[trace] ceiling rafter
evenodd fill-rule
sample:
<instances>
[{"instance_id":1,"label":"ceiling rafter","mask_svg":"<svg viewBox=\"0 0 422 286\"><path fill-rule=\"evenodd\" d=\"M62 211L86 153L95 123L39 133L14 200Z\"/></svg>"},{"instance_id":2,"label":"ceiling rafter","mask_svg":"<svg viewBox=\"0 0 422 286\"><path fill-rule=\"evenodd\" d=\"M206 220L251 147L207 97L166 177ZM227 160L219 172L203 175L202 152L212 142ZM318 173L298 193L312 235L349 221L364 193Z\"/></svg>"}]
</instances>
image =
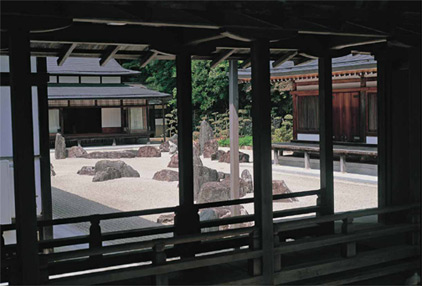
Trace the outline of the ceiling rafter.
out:
<instances>
[{"instance_id":1,"label":"ceiling rafter","mask_svg":"<svg viewBox=\"0 0 422 286\"><path fill-rule=\"evenodd\" d=\"M231 55L237 51L236 49L232 49L221 53L214 59L212 61L210 66L211 68L215 68L218 64L230 57Z\"/></svg>"},{"instance_id":2,"label":"ceiling rafter","mask_svg":"<svg viewBox=\"0 0 422 286\"><path fill-rule=\"evenodd\" d=\"M121 47L120 45L113 45L115 46L110 46L108 47L103 55L100 60L100 66L104 66L114 57Z\"/></svg>"},{"instance_id":3,"label":"ceiling rafter","mask_svg":"<svg viewBox=\"0 0 422 286\"><path fill-rule=\"evenodd\" d=\"M57 64L58 66L62 66L70 55L71 55L72 51L76 48L77 44L76 43L72 43L67 45L66 46L62 53L57 60Z\"/></svg>"},{"instance_id":4,"label":"ceiling rafter","mask_svg":"<svg viewBox=\"0 0 422 286\"><path fill-rule=\"evenodd\" d=\"M292 51L294 52L290 52L284 55L272 63L272 67L275 68L282 65L282 64L296 56L299 53L296 51Z\"/></svg>"},{"instance_id":5,"label":"ceiling rafter","mask_svg":"<svg viewBox=\"0 0 422 286\"><path fill-rule=\"evenodd\" d=\"M158 54L158 51L154 50L149 50L151 51L147 51L139 60L140 65L142 68L149 64Z\"/></svg>"}]
</instances>

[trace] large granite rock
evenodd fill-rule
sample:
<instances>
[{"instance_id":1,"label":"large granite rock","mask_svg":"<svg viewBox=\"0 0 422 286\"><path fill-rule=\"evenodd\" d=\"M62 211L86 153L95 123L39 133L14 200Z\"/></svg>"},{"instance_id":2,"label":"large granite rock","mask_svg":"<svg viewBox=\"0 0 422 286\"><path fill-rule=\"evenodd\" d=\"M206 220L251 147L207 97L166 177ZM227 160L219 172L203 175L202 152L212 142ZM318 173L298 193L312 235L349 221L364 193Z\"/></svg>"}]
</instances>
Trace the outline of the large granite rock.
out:
<instances>
[{"instance_id":1,"label":"large granite rock","mask_svg":"<svg viewBox=\"0 0 422 286\"><path fill-rule=\"evenodd\" d=\"M172 168L178 168L179 166L178 154L174 154L171 158L171 159L168 165L167 166L167 167Z\"/></svg>"},{"instance_id":2,"label":"large granite rock","mask_svg":"<svg viewBox=\"0 0 422 286\"><path fill-rule=\"evenodd\" d=\"M66 149L65 138L59 133L56 134L55 145L55 159L65 159L67 156L67 151Z\"/></svg>"},{"instance_id":3,"label":"large granite rock","mask_svg":"<svg viewBox=\"0 0 422 286\"><path fill-rule=\"evenodd\" d=\"M196 197L199 192L202 185L207 182L218 182L219 180L218 172L216 170L200 165L194 165L194 194L196 199Z\"/></svg>"},{"instance_id":4,"label":"large granite rock","mask_svg":"<svg viewBox=\"0 0 422 286\"><path fill-rule=\"evenodd\" d=\"M114 179L123 177L120 171L114 168L110 167L106 167L106 168L102 170L95 173L95 175L92 180L94 182L100 182Z\"/></svg>"},{"instance_id":5,"label":"large granite rock","mask_svg":"<svg viewBox=\"0 0 422 286\"><path fill-rule=\"evenodd\" d=\"M175 154L178 150L178 145L170 141L169 142L169 153L171 154Z\"/></svg>"},{"instance_id":6,"label":"large granite rock","mask_svg":"<svg viewBox=\"0 0 422 286\"><path fill-rule=\"evenodd\" d=\"M80 158L84 157L89 153L85 151L85 149L80 146L74 146L67 149L67 158Z\"/></svg>"},{"instance_id":7,"label":"large granite rock","mask_svg":"<svg viewBox=\"0 0 422 286\"><path fill-rule=\"evenodd\" d=\"M203 120L201 123L200 128L199 142L200 148L200 154L203 154L205 143L212 139L213 139L213 131L210 125L207 121Z\"/></svg>"},{"instance_id":8,"label":"large granite rock","mask_svg":"<svg viewBox=\"0 0 422 286\"><path fill-rule=\"evenodd\" d=\"M253 187L254 189L252 175L251 176L250 172L246 169L242 171L241 175L241 179L243 179L245 181L246 185L246 193L253 193Z\"/></svg>"},{"instance_id":9,"label":"large granite rock","mask_svg":"<svg viewBox=\"0 0 422 286\"><path fill-rule=\"evenodd\" d=\"M274 195L281 194L285 194L292 193L291 191L285 183L284 180L273 180L272 183L272 187L273 193ZM299 200L296 198L287 198L285 199L275 200L275 202L294 202Z\"/></svg>"},{"instance_id":10,"label":"large granite rock","mask_svg":"<svg viewBox=\"0 0 422 286\"><path fill-rule=\"evenodd\" d=\"M160 215L157 219L157 223L160 223L166 225L170 225L174 224L175 213L172 214L168 214Z\"/></svg>"},{"instance_id":11,"label":"large granite rock","mask_svg":"<svg viewBox=\"0 0 422 286\"><path fill-rule=\"evenodd\" d=\"M174 181L178 181L179 179L179 174L177 171L164 169L155 173L153 177L153 180L163 181L167 181L169 182Z\"/></svg>"},{"instance_id":12,"label":"large granite rock","mask_svg":"<svg viewBox=\"0 0 422 286\"><path fill-rule=\"evenodd\" d=\"M230 174L229 173L219 172L218 173L219 180L223 180L227 178L230 178Z\"/></svg>"},{"instance_id":13,"label":"large granite rock","mask_svg":"<svg viewBox=\"0 0 422 286\"><path fill-rule=\"evenodd\" d=\"M96 173L99 172L106 170L106 168L113 168L117 170L121 173L121 177L140 177L140 174L130 166L125 163L126 162L120 161L100 160L102 161L98 161L95 165L95 169Z\"/></svg>"},{"instance_id":14,"label":"large granite rock","mask_svg":"<svg viewBox=\"0 0 422 286\"><path fill-rule=\"evenodd\" d=\"M169 138L169 141L177 145L178 145L178 136L179 135L175 134Z\"/></svg>"},{"instance_id":15,"label":"large granite rock","mask_svg":"<svg viewBox=\"0 0 422 286\"><path fill-rule=\"evenodd\" d=\"M218 150L213 154L211 154L211 160L219 160L226 152L222 150Z\"/></svg>"},{"instance_id":16,"label":"large granite rock","mask_svg":"<svg viewBox=\"0 0 422 286\"><path fill-rule=\"evenodd\" d=\"M50 162L50 170L51 176L55 176L56 174L55 170L54 172L54 167Z\"/></svg>"},{"instance_id":17,"label":"large granite rock","mask_svg":"<svg viewBox=\"0 0 422 286\"><path fill-rule=\"evenodd\" d=\"M230 199L230 185L225 184L221 182L207 182L202 185L198 194L198 198L197 199L198 203L204 203L220 201L225 201Z\"/></svg>"},{"instance_id":18,"label":"large granite rock","mask_svg":"<svg viewBox=\"0 0 422 286\"><path fill-rule=\"evenodd\" d=\"M239 178L239 196L240 198L245 196L248 190L248 185L243 179ZM231 182L230 177L228 177L221 181L220 183L226 186L230 189L231 187Z\"/></svg>"},{"instance_id":19,"label":"large granite rock","mask_svg":"<svg viewBox=\"0 0 422 286\"><path fill-rule=\"evenodd\" d=\"M218 150L218 142L216 139L212 139L204 143L203 154L204 158L211 158L211 155L217 152Z\"/></svg>"},{"instance_id":20,"label":"large granite rock","mask_svg":"<svg viewBox=\"0 0 422 286\"><path fill-rule=\"evenodd\" d=\"M222 219L230 217L232 217L232 207L228 206L223 206L225 207L220 207L205 209L201 210L200 215L200 221L212 220L217 219ZM252 222L246 222L244 223L232 225L223 225L218 227L206 228L201 231L204 232L231 229L236 226L237 227L249 227L253 225ZM245 208L241 205L239 207L240 215L248 215L248 213Z\"/></svg>"},{"instance_id":21,"label":"large granite rock","mask_svg":"<svg viewBox=\"0 0 422 286\"><path fill-rule=\"evenodd\" d=\"M89 159L111 159L130 158L135 158L137 154L137 150L125 150L123 151L118 151L92 152L81 156L81 157Z\"/></svg>"},{"instance_id":22,"label":"large granite rock","mask_svg":"<svg viewBox=\"0 0 422 286\"><path fill-rule=\"evenodd\" d=\"M199 216L200 221L205 221L218 219L219 218L218 214L216 210L212 208L208 208L210 209L204 209L200 211ZM219 229L219 227L217 226L215 227L203 228L201 232L207 232L218 231Z\"/></svg>"},{"instance_id":23,"label":"large granite rock","mask_svg":"<svg viewBox=\"0 0 422 286\"><path fill-rule=\"evenodd\" d=\"M239 163L248 163L249 161L249 155L242 152L239 152ZM230 151L227 151L226 153L222 155L218 161L221 162L230 163Z\"/></svg>"},{"instance_id":24,"label":"large granite rock","mask_svg":"<svg viewBox=\"0 0 422 286\"><path fill-rule=\"evenodd\" d=\"M96 172L95 171L95 167L93 166L83 166L79 171L78 169L77 174L81 175L85 175L94 176Z\"/></svg>"},{"instance_id":25,"label":"large granite rock","mask_svg":"<svg viewBox=\"0 0 422 286\"><path fill-rule=\"evenodd\" d=\"M170 145L169 141L164 141L166 142L161 143L159 147L160 151L163 152L169 152L170 150Z\"/></svg>"},{"instance_id":26,"label":"large granite rock","mask_svg":"<svg viewBox=\"0 0 422 286\"><path fill-rule=\"evenodd\" d=\"M151 146L143 146L138 149L137 157L161 157L161 152L158 148Z\"/></svg>"}]
</instances>

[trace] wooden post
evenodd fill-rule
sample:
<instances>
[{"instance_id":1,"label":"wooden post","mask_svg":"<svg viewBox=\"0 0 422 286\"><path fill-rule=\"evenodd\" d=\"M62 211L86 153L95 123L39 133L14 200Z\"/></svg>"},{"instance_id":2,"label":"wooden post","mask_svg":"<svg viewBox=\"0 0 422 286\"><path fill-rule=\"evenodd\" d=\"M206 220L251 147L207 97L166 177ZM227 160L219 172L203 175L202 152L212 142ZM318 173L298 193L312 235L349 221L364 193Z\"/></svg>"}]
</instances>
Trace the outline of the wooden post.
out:
<instances>
[{"instance_id":1,"label":"wooden post","mask_svg":"<svg viewBox=\"0 0 422 286\"><path fill-rule=\"evenodd\" d=\"M162 114L163 130L163 142L167 141L166 140L166 127L165 112L165 105L163 101L162 102Z\"/></svg>"},{"instance_id":2,"label":"wooden post","mask_svg":"<svg viewBox=\"0 0 422 286\"><path fill-rule=\"evenodd\" d=\"M89 248L92 249L97 249L102 247L102 236L101 232L100 221L98 217L94 215L90 221L89 236ZM89 258L96 262L103 255L94 255Z\"/></svg>"},{"instance_id":3,"label":"wooden post","mask_svg":"<svg viewBox=\"0 0 422 286\"><path fill-rule=\"evenodd\" d=\"M230 173L231 199L240 199L239 190L239 129L238 106L238 77L237 60L229 60L229 110L230 132ZM232 212L233 216L240 215L240 210L239 205L232 205Z\"/></svg>"},{"instance_id":4,"label":"wooden post","mask_svg":"<svg viewBox=\"0 0 422 286\"><path fill-rule=\"evenodd\" d=\"M260 259L255 258L248 261L248 271L251 276L258 276L262 274L262 260ZM260 239L260 234L258 231L254 231L249 235L250 241L249 248L252 250L257 250L261 248Z\"/></svg>"},{"instance_id":5,"label":"wooden post","mask_svg":"<svg viewBox=\"0 0 422 286\"><path fill-rule=\"evenodd\" d=\"M15 211L16 218L17 258L18 275L16 283L20 284L38 284L40 280L39 258L38 253L37 230L36 202L34 166L33 126L32 107L32 96L30 78L30 62L29 39L29 31L21 27L17 23L14 27L8 31L9 39L10 71L12 127L13 149L14 177Z\"/></svg>"},{"instance_id":6,"label":"wooden post","mask_svg":"<svg viewBox=\"0 0 422 286\"><path fill-rule=\"evenodd\" d=\"M341 250L343 258L344 257L349 257L356 256L356 242L348 242L343 245ZM347 218L343 220L342 229L342 233L345 234L349 234L353 232L353 218Z\"/></svg>"},{"instance_id":7,"label":"wooden post","mask_svg":"<svg viewBox=\"0 0 422 286\"><path fill-rule=\"evenodd\" d=\"M41 179L41 190L42 212L42 216L44 220L49 220L53 219L52 212L51 176L50 154L49 139L49 128L48 107L47 84L47 80L39 83L37 88L38 96L38 109L39 131L40 157ZM47 79L47 71L46 58L37 57L37 73L44 76ZM43 228L43 232L42 240L53 239L53 226L48 226Z\"/></svg>"},{"instance_id":8,"label":"wooden post","mask_svg":"<svg viewBox=\"0 0 422 286\"><path fill-rule=\"evenodd\" d=\"M347 172L346 165L346 155L340 155L340 171L341 173L345 173Z\"/></svg>"},{"instance_id":9,"label":"wooden post","mask_svg":"<svg viewBox=\"0 0 422 286\"><path fill-rule=\"evenodd\" d=\"M193 153L192 130L192 126L191 71L191 61L190 54L186 53L176 54L177 89L177 104L178 126L178 145L179 167L179 207L176 212L175 221L176 235L192 234L200 232L199 217L198 212L194 204L193 173Z\"/></svg>"},{"instance_id":10,"label":"wooden post","mask_svg":"<svg viewBox=\"0 0 422 286\"><path fill-rule=\"evenodd\" d=\"M273 226L272 178L271 145L271 121L270 110L271 106L270 95L269 51L269 42L266 40L256 40L252 42L251 52L252 56L252 105L253 139L253 156L254 188L255 192L254 197L255 221L255 226L260 230L261 246L263 251L262 268L264 284L273 284L274 280L274 258L273 251L274 247Z\"/></svg>"},{"instance_id":11,"label":"wooden post","mask_svg":"<svg viewBox=\"0 0 422 286\"><path fill-rule=\"evenodd\" d=\"M153 265L162 265L166 263L165 243L156 243L158 244L154 245L153 250L154 252L152 261ZM165 274L154 275L154 284L157 285L168 285L168 276L169 275Z\"/></svg>"},{"instance_id":12,"label":"wooden post","mask_svg":"<svg viewBox=\"0 0 422 286\"><path fill-rule=\"evenodd\" d=\"M304 168L306 169L310 169L310 156L309 152L304 152Z\"/></svg>"},{"instance_id":13,"label":"wooden post","mask_svg":"<svg viewBox=\"0 0 422 286\"><path fill-rule=\"evenodd\" d=\"M334 213L333 166L333 130L332 95L332 71L331 56L325 55L318 59L319 89L319 111L320 149L320 178L321 194L319 202L321 207L320 215L329 215ZM326 227L330 229L329 231L333 231L333 224L329 223Z\"/></svg>"},{"instance_id":14,"label":"wooden post","mask_svg":"<svg viewBox=\"0 0 422 286\"><path fill-rule=\"evenodd\" d=\"M279 163L279 153L278 149L274 148L273 152L274 158L274 165L278 165Z\"/></svg>"}]
</instances>

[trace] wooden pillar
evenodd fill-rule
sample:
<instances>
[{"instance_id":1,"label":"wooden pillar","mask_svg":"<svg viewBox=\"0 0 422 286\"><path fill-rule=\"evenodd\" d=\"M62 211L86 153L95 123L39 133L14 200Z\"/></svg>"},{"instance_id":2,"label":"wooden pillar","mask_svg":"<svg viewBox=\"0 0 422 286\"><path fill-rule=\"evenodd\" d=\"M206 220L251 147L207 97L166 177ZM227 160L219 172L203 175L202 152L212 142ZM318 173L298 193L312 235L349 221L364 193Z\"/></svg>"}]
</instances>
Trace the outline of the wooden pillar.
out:
<instances>
[{"instance_id":1,"label":"wooden pillar","mask_svg":"<svg viewBox=\"0 0 422 286\"><path fill-rule=\"evenodd\" d=\"M266 40L256 40L252 42L251 52L252 56L252 105L253 151L254 192L255 226L260 230L261 246L263 253L262 266L263 284L273 284L274 278L274 258L273 251L274 247L273 226L272 178L271 145L271 120L270 111L271 107L270 94L269 49L269 42Z\"/></svg>"},{"instance_id":2,"label":"wooden pillar","mask_svg":"<svg viewBox=\"0 0 422 286\"><path fill-rule=\"evenodd\" d=\"M192 107L191 66L191 61L190 54L186 53L176 54L177 89L178 140L179 172L179 207L176 213L175 223L176 235L196 233L200 232L199 225L199 216L194 205L193 170L193 151L192 128Z\"/></svg>"},{"instance_id":3,"label":"wooden pillar","mask_svg":"<svg viewBox=\"0 0 422 286\"><path fill-rule=\"evenodd\" d=\"M149 107L148 100L146 100L146 106L145 104L146 114L146 121L147 127L146 125L147 134L147 139L149 144L150 140L150 124Z\"/></svg>"},{"instance_id":4,"label":"wooden pillar","mask_svg":"<svg viewBox=\"0 0 422 286\"><path fill-rule=\"evenodd\" d=\"M334 201L333 178L333 133L332 92L332 75L331 56L325 55L318 59L319 89L319 116L320 144L320 179L321 195L319 199L319 204L321 207L320 215L329 215L334 213Z\"/></svg>"},{"instance_id":5,"label":"wooden pillar","mask_svg":"<svg viewBox=\"0 0 422 286\"><path fill-rule=\"evenodd\" d=\"M40 152L41 186L42 216L44 220L52 220L52 205L51 182L50 158L49 135L48 101L47 88L47 69L46 58L37 57L37 73L43 76L44 81L38 84L37 90L38 94L38 105L39 127ZM42 239L53 239L53 226L44 227Z\"/></svg>"},{"instance_id":6,"label":"wooden pillar","mask_svg":"<svg viewBox=\"0 0 422 286\"><path fill-rule=\"evenodd\" d=\"M163 140L165 143L166 139L166 128L165 113L165 105L163 100L162 102L162 114L163 130Z\"/></svg>"},{"instance_id":7,"label":"wooden pillar","mask_svg":"<svg viewBox=\"0 0 422 286\"><path fill-rule=\"evenodd\" d=\"M38 284L40 275L39 268L38 246L37 237L37 226L35 188L33 131L32 104L32 97L30 75L29 31L18 26L14 26L14 28L9 30L10 77L11 93L12 128L13 148L14 178L15 208L16 219L17 257L17 280L13 284L23 284L27 285Z\"/></svg>"},{"instance_id":8,"label":"wooden pillar","mask_svg":"<svg viewBox=\"0 0 422 286\"><path fill-rule=\"evenodd\" d=\"M229 60L229 111L230 133L230 173L231 199L240 199L239 190L239 129L238 106L238 75L237 60ZM240 210L239 205L232 206L232 211L233 215L240 215Z\"/></svg>"}]
</instances>

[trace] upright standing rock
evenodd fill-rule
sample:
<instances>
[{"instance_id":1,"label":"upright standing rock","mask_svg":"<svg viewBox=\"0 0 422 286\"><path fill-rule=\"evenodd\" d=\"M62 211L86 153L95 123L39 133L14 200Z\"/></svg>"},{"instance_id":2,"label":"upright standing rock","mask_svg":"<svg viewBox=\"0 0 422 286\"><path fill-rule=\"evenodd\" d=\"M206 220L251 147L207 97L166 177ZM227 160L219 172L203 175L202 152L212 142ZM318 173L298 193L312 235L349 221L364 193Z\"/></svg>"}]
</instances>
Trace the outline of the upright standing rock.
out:
<instances>
[{"instance_id":1,"label":"upright standing rock","mask_svg":"<svg viewBox=\"0 0 422 286\"><path fill-rule=\"evenodd\" d=\"M207 121L203 120L201 123L200 128L199 142L200 148L200 154L204 153L203 152L205 143L212 139L213 139L213 133L212 129L210 125Z\"/></svg>"},{"instance_id":2,"label":"upright standing rock","mask_svg":"<svg viewBox=\"0 0 422 286\"><path fill-rule=\"evenodd\" d=\"M65 138L59 133L56 134L55 145L55 158L58 159L65 159L67 154L66 146L65 142Z\"/></svg>"}]
</instances>

